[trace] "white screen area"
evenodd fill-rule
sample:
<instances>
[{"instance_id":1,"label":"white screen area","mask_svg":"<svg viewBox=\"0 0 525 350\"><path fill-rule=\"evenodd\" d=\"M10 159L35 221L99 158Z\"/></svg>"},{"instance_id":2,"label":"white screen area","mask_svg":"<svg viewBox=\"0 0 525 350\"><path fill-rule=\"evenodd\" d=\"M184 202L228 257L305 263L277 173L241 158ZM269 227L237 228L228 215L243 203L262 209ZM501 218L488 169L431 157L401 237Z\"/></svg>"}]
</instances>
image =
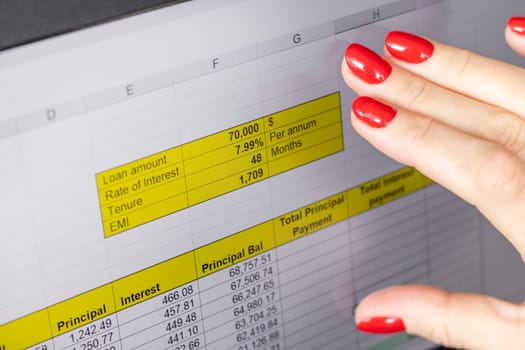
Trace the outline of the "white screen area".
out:
<instances>
[{"instance_id":1,"label":"white screen area","mask_svg":"<svg viewBox=\"0 0 525 350\"><path fill-rule=\"evenodd\" d=\"M0 350L27 349L115 350L132 349L222 350L349 349L429 349L434 345L408 335L372 336L356 332L353 317L354 306L369 292L394 284L426 283L457 291L488 293L510 300L524 300L525 278L519 257L473 208L418 172L380 154L354 132L349 122L350 106L355 94L346 87L339 74L343 52L350 42L359 42L381 53L385 34L394 29L413 32L518 64L523 61L504 44L503 33L507 17L525 13L523 1L420 1L412 0L328 1L298 0L242 1L196 0L3 52L0 61Z\"/></svg>"}]
</instances>

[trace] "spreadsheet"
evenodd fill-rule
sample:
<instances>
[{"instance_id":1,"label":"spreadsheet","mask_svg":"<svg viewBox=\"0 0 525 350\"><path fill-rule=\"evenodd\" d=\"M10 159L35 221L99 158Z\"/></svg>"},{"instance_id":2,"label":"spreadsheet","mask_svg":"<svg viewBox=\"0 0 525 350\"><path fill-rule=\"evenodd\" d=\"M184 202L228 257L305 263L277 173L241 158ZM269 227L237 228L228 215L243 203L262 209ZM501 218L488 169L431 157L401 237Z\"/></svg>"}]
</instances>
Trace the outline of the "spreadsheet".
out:
<instances>
[{"instance_id":1,"label":"spreadsheet","mask_svg":"<svg viewBox=\"0 0 525 350\"><path fill-rule=\"evenodd\" d=\"M472 6L475 2L397 0L350 5L328 0L333 9L324 14L322 5L295 1L283 5L274 0L254 8L264 21L275 8L275 28L262 30L249 41L233 41L228 50L214 51L213 45L185 58L179 49L154 51L146 45L156 30L175 37L181 32L169 32L170 21L160 11L139 16L131 34L105 41L86 40L72 45L76 37L91 30L112 33L112 23L56 39L70 41L68 50L44 56L44 63L35 63L18 51L15 72L47 74L43 68L65 69L48 87L4 86L0 91L11 98L3 108L0 123L0 188L2 195L0 230L0 350L26 349L41 350L205 349L209 350L360 349L429 349L434 345L409 335L374 336L356 332L352 314L359 301L372 291L394 284L431 284L455 291L487 292L484 265L484 224L477 210L414 169L385 158L354 132L348 119L354 94L345 85L338 72L346 45L357 40L380 52L385 32L399 28L460 45L462 37L481 50L490 51L479 34L482 24L464 27L458 21L490 14L490 5ZM171 12L182 11L177 24L244 12L254 1L227 1L204 11L196 1L173 6ZM120 67L103 50L121 42L139 57ZM79 67L67 65L68 60L90 54L80 78L66 76ZM525 288L511 287L506 297L520 296ZM160 22L141 28L140 16ZM294 23L280 25L297 8ZM10 65L10 52L1 67ZM25 101L20 91L32 96Z\"/></svg>"}]
</instances>

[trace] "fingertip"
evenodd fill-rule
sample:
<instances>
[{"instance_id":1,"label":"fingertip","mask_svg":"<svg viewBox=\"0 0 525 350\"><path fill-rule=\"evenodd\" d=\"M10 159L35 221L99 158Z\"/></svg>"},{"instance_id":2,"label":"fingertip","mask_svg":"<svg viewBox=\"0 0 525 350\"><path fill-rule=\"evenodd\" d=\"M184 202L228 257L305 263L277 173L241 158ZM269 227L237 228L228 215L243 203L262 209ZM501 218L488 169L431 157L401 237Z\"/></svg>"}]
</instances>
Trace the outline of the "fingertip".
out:
<instances>
[{"instance_id":1,"label":"fingertip","mask_svg":"<svg viewBox=\"0 0 525 350\"><path fill-rule=\"evenodd\" d=\"M411 64L419 64L425 62L433 55L434 49L434 44L427 39L421 36L407 32L397 31L391 31L386 36L384 41L385 51L389 57Z\"/></svg>"},{"instance_id":2,"label":"fingertip","mask_svg":"<svg viewBox=\"0 0 525 350\"><path fill-rule=\"evenodd\" d=\"M422 117L413 114L398 106L385 103L378 99L364 95L361 95L354 100L352 104L350 121L355 131L369 143L381 152L399 162L408 165L414 165L413 160L414 152L406 152L410 137L406 137L408 130L417 130Z\"/></svg>"},{"instance_id":3,"label":"fingertip","mask_svg":"<svg viewBox=\"0 0 525 350\"><path fill-rule=\"evenodd\" d=\"M358 119L373 128L384 128L393 120L397 113L397 111L392 107L368 96L359 96L353 101L352 108L353 115Z\"/></svg>"},{"instance_id":4,"label":"fingertip","mask_svg":"<svg viewBox=\"0 0 525 350\"><path fill-rule=\"evenodd\" d=\"M375 321L375 325L380 319L387 320L391 324L395 324L398 326L391 328L411 334L429 337L429 330L435 322L440 322L440 316L436 314L435 310L441 310L445 309L449 299L450 294L444 290L435 287L424 285L400 285L386 288L372 293L363 299L359 304L355 311L355 321L358 329L365 328L370 324L370 320ZM364 323L365 327L359 327ZM401 330L400 324L404 325Z\"/></svg>"},{"instance_id":5,"label":"fingertip","mask_svg":"<svg viewBox=\"0 0 525 350\"><path fill-rule=\"evenodd\" d=\"M509 46L517 53L522 56L525 56L525 17L510 17L507 22L505 33L505 38Z\"/></svg>"},{"instance_id":6,"label":"fingertip","mask_svg":"<svg viewBox=\"0 0 525 350\"><path fill-rule=\"evenodd\" d=\"M374 317L366 318L361 320L357 325L357 329L362 332L377 334L385 334L396 333L400 332L405 331L405 326L403 320L399 318L386 316L376 316Z\"/></svg>"},{"instance_id":7,"label":"fingertip","mask_svg":"<svg viewBox=\"0 0 525 350\"><path fill-rule=\"evenodd\" d=\"M519 35L525 35L525 17L513 16L514 17L510 17L507 21L507 26L510 30Z\"/></svg>"}]
</instances>

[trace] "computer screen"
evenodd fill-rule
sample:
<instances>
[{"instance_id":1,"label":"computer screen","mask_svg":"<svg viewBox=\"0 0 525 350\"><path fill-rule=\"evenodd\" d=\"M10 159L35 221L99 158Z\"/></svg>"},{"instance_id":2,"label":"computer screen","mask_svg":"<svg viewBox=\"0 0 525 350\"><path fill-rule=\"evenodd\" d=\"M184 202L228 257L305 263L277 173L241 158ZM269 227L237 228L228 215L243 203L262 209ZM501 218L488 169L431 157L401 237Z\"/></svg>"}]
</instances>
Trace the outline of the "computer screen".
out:
<instances>
[{"instance_id":1,"label":"computer screen","mask_svg":"<svg viewBox=\"0 0 525 350\"><path fill-rule=\"evenodd\" d=\"M436 344L405 334L378 336L356 332L352 313L361 299L372 291L394 284L432 284L450 290L492 294L510 300L523 300L525 287L520 258L476 210L416 170L386 158L355 133L349 122L350 107L355 95L344 83L339 72L344 51L351 42L359 42L381 53L385 34L394 29L413 32L517 64L523 63L504 43L503 31L507 17L525 12L523 1L371 0L367 1L309 0L194 0L27 44L0 53L0 349L73 350L175 349L179 350L392 349L420 350L436 348Z\"/></svg>"}]
</instances>

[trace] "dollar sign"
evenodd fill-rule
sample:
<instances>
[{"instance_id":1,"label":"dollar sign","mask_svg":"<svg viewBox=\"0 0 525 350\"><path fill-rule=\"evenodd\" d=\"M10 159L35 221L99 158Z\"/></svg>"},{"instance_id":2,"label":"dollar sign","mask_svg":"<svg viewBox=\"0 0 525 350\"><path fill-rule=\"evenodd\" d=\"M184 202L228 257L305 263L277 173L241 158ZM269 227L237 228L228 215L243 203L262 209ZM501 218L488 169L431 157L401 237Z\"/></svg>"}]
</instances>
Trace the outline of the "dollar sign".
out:
<instances>
[{"instance_id":1,"label":"dollar sign","mask_svg":"<svg viewBox=\"0 0 525 350\"><path fill-rule=\"evenodd\" d=\"M272 127L274 123L273 121L273 117L270 117L269 120L269 127Z\"/></svg>"}]
</instances>

